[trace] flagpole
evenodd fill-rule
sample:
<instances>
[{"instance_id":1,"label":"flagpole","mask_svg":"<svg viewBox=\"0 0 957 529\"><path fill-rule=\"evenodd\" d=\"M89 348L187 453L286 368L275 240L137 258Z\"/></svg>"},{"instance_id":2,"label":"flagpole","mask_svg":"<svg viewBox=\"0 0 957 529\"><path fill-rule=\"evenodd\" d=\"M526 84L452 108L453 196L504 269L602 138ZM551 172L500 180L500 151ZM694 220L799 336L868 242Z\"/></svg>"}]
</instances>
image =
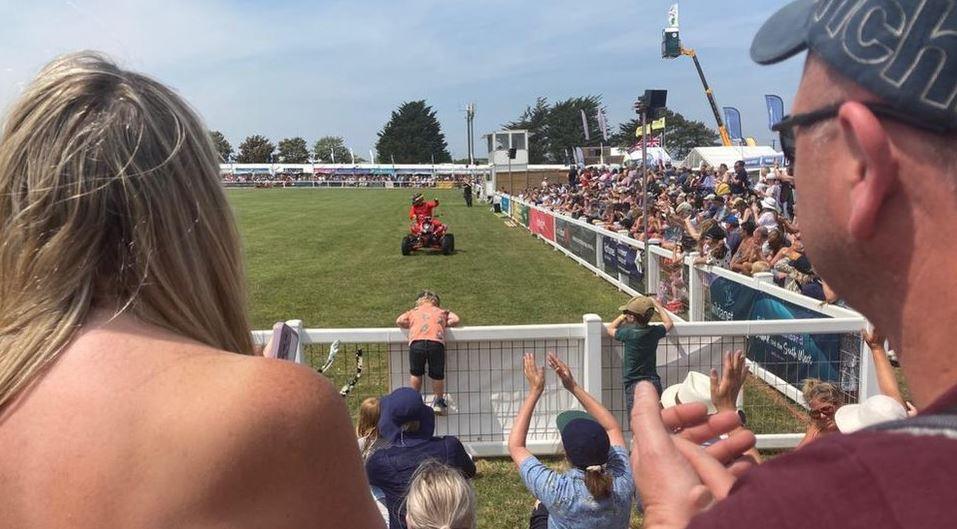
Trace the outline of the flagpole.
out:
<instances>
[{"instance_id":1,"label":"flagpole","mask_svg":"<svg viewBox=\"0 0 957 529\"><path fill-rule=\"evenodd\" d=\"M643 231L645 235L644 240L647 244L648 234L648 226L647 215L648 209L647 190L648 182L647 159L647 133L646 129L647 123L647 106L642 109L642 168L643 172L642 187L642 213ZM646 100L645 105L648 103Z\"/></svg>"}]
</instances>

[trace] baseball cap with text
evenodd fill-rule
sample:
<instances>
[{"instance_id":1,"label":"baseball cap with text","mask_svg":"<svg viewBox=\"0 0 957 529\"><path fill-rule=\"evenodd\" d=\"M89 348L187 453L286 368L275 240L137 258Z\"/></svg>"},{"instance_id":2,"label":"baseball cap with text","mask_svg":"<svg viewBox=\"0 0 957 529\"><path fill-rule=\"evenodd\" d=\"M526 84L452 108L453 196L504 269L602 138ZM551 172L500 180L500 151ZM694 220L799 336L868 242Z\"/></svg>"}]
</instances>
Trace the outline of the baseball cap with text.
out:
<instances>
[{"instance_id":1,"label":"baseball cap with text","mask_svg":"<svg viewBox=\"0 0 957 529\"><path fill-rule=\"evenodd\" d=\"M753 40L751 48L751 59L760 64L773 64L787 59L807 49L812 51L834 69L881 98L884 102L921 120L948 130L957 130L957 5L953 1L935 0L797 0L786 5L766 21Z\"/></svg>"}]
</instances>

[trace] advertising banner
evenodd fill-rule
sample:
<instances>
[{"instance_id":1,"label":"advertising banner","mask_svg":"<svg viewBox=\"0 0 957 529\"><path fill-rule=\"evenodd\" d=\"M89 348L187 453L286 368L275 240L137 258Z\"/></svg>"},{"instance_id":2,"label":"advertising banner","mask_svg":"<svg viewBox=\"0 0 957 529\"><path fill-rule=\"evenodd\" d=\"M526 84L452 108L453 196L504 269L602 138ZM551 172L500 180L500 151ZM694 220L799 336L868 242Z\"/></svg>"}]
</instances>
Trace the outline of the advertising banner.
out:
<instances>
[{"instance_id":1,"label":"advertising banner","mask_svg":"<svg viewBox=\"0 0 957 529\"><path fill-rule=\"evenodd\" d=\"M510 201L509 197L505 196L503 196L502 195L500 204L501 210L502 212L508 214L510 211Z\"/></svg>"},{"instance_id":2,"label":"advertising banner","mask_svg":"<svg viewBox=\"0 0 957 529\"><path fill-rule=\"evenodd\" d=\"M850 388L847 378L853 375L852 371L841 366L842 357L841 350L842 334L784 334L767 336L753 336L748 338L748 357L787 382L799 387L806 378L817 378L837 383L846 391L856 390L856 383ZM705 319L716 321L812 319L827 317L821 314L774 297L765 293L721 277L712 277L709 288L710 300L705 309Z\"/></svg>"},{"instance_id":3,"label":"advertising banner","mask_svg":"<svg viewBox=\"0 0 957 529\"><path fill-rule=\"evenodd\" d=\"M577 224L572 223L556 217L555 222L555 239L558 244L583 260L593 266L597 266L596 257L597 233Z\"/></svg>"},{"instance_id":4,"label":"advertising banner","mask_svg":"<svg viewBox=\"0 0 957 529\"><path fill-rule=\"evenodd\" d=\"M530 208L526 205L520 205L518 209L519 211L517 220L524 226L527 227L529 226L529 214Z\"/></svg>"},{"instance_id":5,"label":"advertising banner","mask_svg":"<svg viewBox=\"0 0 957 529\"><path fill-rule=\"evenodd\" d=\"M613 238L602 236L602 254L604 267L603 268L606 273L613 274L617 272L618 266L618 241Z\"/></svg>"},{"instance_id":6,"label":"advertising banner","mask_svg":"<svg viewBox=\"0 0 957 529\"><path fill-rule=\"evenodd\" d=\"M529 215L530 229L533 233L553 242L555 241L555 218L549 213L536 209L531 209Z\"/></svg>"},{"instance_id":7,"label":"advertising banner","mask_svg":"<svg viewBox=\"0 0 957 529\"><path fill-rule=\"evenodd\" d=\"M638 249L630 245L619 242L616 254L618 271L628 276L630 285L641 281L643 274L640 265L640 255Z\"/></svg>"}]
</instances>

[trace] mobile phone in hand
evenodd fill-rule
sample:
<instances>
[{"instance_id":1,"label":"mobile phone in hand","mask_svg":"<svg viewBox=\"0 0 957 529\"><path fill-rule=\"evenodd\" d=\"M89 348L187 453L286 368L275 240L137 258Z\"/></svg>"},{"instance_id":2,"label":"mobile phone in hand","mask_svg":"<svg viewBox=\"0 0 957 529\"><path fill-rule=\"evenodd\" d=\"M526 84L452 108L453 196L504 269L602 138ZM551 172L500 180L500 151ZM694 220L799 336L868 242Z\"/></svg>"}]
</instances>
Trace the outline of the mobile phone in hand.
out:
<instances>
[{"instance_id":1,"label":"mobile phone in hand","mask_svg":"<svg viewBox=\"0 0 957 529\"><path fill-rule=\"evenodd\" d=\"M275 358L285 360L292 360L298 348L299 340L298 333L291 327L283 322L277 322L273 327L273 332L267 346L264 350L263 355L268 358Z\"/></svg>"}]
</instances>

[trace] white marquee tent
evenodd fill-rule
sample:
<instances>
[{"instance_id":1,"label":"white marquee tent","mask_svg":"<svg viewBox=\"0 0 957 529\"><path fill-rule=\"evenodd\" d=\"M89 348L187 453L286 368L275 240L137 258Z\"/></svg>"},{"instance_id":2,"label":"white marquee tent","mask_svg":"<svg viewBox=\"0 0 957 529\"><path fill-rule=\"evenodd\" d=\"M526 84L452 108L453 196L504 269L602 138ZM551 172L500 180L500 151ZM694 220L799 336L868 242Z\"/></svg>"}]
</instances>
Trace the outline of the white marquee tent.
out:
<instances>
[{"instance_id":1,"label":"white marquee tent","mask_svg":"<svg viewBox=\"0 0 957 529\"><path fill-rule=\"evenodd\" d=\"M775 163L784 164L783 154L768 146L758 146L754 147L744 146L734 146L722 147L696 147L688 154L683 163L687 168L697 169L703 161L714 168L723 163L730 168L737 160L744 160L747 170L756 171L765 166L771 165Z\"/></svg>"}]
</instances>

